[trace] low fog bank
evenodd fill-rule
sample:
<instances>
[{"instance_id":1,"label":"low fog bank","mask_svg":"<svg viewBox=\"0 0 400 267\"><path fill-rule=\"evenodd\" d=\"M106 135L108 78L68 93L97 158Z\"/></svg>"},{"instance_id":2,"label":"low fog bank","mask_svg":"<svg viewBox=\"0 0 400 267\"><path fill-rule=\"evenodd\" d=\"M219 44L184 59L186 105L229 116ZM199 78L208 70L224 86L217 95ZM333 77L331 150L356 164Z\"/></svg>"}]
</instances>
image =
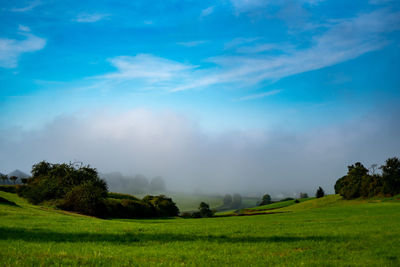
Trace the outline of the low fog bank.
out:
<instances>
[{"instance_id":1,"label":"low fog bank","mask_svg":"<svg viewBox=\"0 0 400 267\"><path fill-rule=\"evenodd\" d=\"M377 113L357 121L349 121L344 124L295 133L284 131L228 131L218 134L207 133L195 122L184 116L169 111L157 112L141 109L136 109L121 114L99 113L85 115L59 117L39 130L25 131L18 129L9 129L0 133L0 172L5 173L18 169L28 172L33 164L43 160L55 163L79 160L96 168L103 174L117 171L129 176L141 173L149 177L162 176L169 190L174 191L213 193L239 193L257 195L266 192L276 196L281 195L291 196L298 192L314 193L318 186L322 186L327 193L332 193L335 181L346 173L348 165L360 160L367 167L374 163L383 164L388 157L399 156L400 150L399 128L399 110L383 115Z\"/></svg>"}]
</instances>

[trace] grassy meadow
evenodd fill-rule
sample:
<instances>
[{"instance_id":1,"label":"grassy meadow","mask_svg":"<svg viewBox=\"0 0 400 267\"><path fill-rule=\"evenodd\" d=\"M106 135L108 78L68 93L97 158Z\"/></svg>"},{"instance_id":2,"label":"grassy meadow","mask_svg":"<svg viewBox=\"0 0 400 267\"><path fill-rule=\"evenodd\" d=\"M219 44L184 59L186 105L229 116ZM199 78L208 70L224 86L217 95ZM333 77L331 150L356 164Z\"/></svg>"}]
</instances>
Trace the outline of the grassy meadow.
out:
<instances>
[{"instance_id":1,"label":"grassy meadow","mask_svg":"<svg viewBox=\"0 0 400 267\"><path fill-rule=\"evenodd\" d=\"M280 213L251 216L238 216L196 219L171 218L167 219L119 220L104 220L33 205L11 193L0 192L0 197L15 203L0 202L0 266L57 265L148 266L154 265L177 266L185 265L218 266L223 265L246 266L252 265L297 266L301 265L312 266L400 266L400 201L396 198L384 200L342 200L338 195L333 195L275 208Z\"/></svg>"}]
</instances>

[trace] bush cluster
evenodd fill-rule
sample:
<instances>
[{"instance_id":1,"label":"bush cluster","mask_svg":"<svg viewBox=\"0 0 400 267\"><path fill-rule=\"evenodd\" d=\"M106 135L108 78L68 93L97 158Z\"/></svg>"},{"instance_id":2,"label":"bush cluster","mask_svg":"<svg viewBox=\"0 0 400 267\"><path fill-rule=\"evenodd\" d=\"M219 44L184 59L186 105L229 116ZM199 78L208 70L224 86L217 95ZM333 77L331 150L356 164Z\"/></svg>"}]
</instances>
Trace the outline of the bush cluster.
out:
<instances>
[{"instance_id":1,"label":"bush cluster","mask_svg":"<svg viewBox=\"0 0 400 267\"><path fill-rule=\"evenodd\" d=\"M360 162L355 163L354 165L348 166L348 174L337 180L335 186L335 192L341 195L346 199L352 199L362 197L367 198L377 196L392 196L400 193L400 161L397 157L387 159L385 164L380 167L383 173L379 174L374 173L370 174L368 169L363 166Z\"/></svg>"},{"instance_id":2,"label":"bush cluster","mask_svg":"<svg viewBox=\"0 0 400 267\"><path fill-rule=\"evenodd\" d=\"M107 217L120 218L141 218L164 217L170 217L179 215L179 210L176 206L172 199L163 195L155 196L146 195L142 200L138 199L135 200L130 198L109 198L105 201L106 205L107 211L106 210Z\"/></svg>"},{"instance_id":3,"label":"bush cluster","mask_svg":"<svg viewBox=\"0 0 400 267\"><path fill-rule=\"evenodd\" d=\"M99 178L96 169L85 166L73 164L53 164L43 161L33 166L32 171L32 178L28 179L26 185L19 186L17 192L20 196L25 198L33 204L38 204L47 201L51 201L58 207L65 210L78 212L83 214L105 218L106 217L131 218L162 217L177 216L179 211L172 199L163 195L157 196L147 196L141 200L131 195L112 193L108 193L108 188L106 182Z\"/></svg>"}]
</instances>

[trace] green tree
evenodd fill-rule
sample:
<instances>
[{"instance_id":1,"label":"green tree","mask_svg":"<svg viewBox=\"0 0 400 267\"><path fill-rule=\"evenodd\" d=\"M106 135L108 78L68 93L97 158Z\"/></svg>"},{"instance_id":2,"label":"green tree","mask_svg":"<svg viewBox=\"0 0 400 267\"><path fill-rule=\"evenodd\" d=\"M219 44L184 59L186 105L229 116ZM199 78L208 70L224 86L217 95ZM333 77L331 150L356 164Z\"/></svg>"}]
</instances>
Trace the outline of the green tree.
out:
<instances>
[{"instance_id":1,"label":"green tree","mask_svg":"<svg viewBox=\"0 0 400 267\"><path fill-rule=\"evenodd\" d=\"M265 194L262 198L262 199L259 205L261 206L264 205L270 204L272 203L271 196L269 194Z\"/></svg>"},{"instance_id":2,"label":"green tree","mask_svg":"<svg viewBox=\"0 0 400 267\"><path fill-rule=\"evenodd\" d=\"M361 196L361 191L362 181L369 178L368 171L359 161L353 165L348 166L348 171L347 175L342 177L343 178L338 179L335 185L335 193L342 195L346 199L350 199L357 198Z\"/></svg>"},{"instance_id":3,"label":"green tree","mask_svg":"<svg viewBox=\"0 0 400 267\"><path fill-rule=\"evenodd\" d=\"M380 167L382 169L383 189L383 194L388 195L395 195L400 193L400 161L397 157L393 157L386 160L386 164Z\"/></svg>"},{"instance_id":4,"label":"green tree","mask_svg":"<svg viewBox=\"0 0 400 267\"><path fill-rule=\"evenodd\" d=\"M210 209L209 205L207 203L203 202L201 202L199 206L199 210L200 216L204 218L205 217L212 217L213 213Z\"/></svg>"},{"instance_id":5,"label":"green tree","mask_svg":"<svg viewBox=\"0 0 400 267\"><path fill-rule=\"evenodd\" d=\"M316 198L320 198L325 196L325 193L323 189L321 188L323 187L319 187L316 192Z\"/></svg>"}]
</instances>

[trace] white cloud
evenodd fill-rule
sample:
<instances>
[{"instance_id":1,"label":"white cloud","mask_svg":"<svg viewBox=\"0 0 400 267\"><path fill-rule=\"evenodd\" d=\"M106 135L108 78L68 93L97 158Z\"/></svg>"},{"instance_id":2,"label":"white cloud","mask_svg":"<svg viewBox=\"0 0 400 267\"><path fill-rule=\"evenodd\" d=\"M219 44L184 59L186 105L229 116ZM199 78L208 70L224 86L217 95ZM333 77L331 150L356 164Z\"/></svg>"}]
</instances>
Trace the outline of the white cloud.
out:
<instances>
[{"instance_id":1,"label":"white cloud","mask_svg":"<svg viewBox=\"0 0 400 267\"><path fill-rule=\"evenodd\" d=\"M198 40L200 41L196 41L182 42L177 42L177 44L182 46L189 47L194 47L205 43L208 41L202 40Z\"/></svg>"},{"instance_id":2,"label":"white cloud","mask_svg":"<svg viewBox=\"0 0 400 267\"><path fill-rule=\"evenodd\" d=\"M37 1L32 1L25 6L25 7L17 8L13 8L9 11L16 12L25 12L33 10L34 8L42 4L40 0L35 0Z\"/></svg>"},{"instance_id":3,"label":"white cloud","mask_svg":"<svg viewBox=\"0 0 400 267\"><path fill-rule=\"evenodd\" d=\"M37 51L42 49L46 44L46 40L29 33L25 32L19 34L26 37L24 40L19 40L3 38L0 38L0 67L7 68L13 68L17 67L19 58L24 53ZM20 25L20 30L25 30L30 29L22 25L23 29Z\"/></svg>"},{"instance_id":4,"label":"white cloud","mask_svg":"<svg viewBox=\"0 0 400 267\"><path fill-rule=\"evenodd\" d=\"M139 54L133 57L125 56L121 56L110 59L112 65L117 68L117 72L107 74L99 77L99 78L114 79L123 79L127 80L136 79L144 79L150 82L153 82L169 80L175 78L186 71L195 67L191 65L187 65L170 60L158 57L153 56L148 54Z\"/></svg>"},{"instance_id":5,"label":"white cloud","mask_svg":"<svg viewBox=\"0 0 400 267\"><path fill-rule=\"evenodd\" d=\"M200 16L200 18L203 18L212 14L214 11L215 6L211 6L207 8L202 10Z\"/></svg>"},{"instance_id":6,"label":"white cloud","mask_svg":"<svg viewBox=\"0 0 400 267\"><path fill-rule=\"evenodd\" d=\"M79 14L75 19L76 22L87 23L93 23L101 20L106 18L110 16L109 14L105 14L95 13L93 14Z\"/></svg>"},{"instance_id":7,"label":"white cloud","mask_svg":"<svg viewBox=\"0 0 400 267\"><path fill-rule=\"evenodd\" d=\"M234 100L237 101L244 101L256 99L263 98L268 96L272 96L280 93L283 90L272 90L267 92L256 94L245 96Z\"/></svg>"}]
</instances>

